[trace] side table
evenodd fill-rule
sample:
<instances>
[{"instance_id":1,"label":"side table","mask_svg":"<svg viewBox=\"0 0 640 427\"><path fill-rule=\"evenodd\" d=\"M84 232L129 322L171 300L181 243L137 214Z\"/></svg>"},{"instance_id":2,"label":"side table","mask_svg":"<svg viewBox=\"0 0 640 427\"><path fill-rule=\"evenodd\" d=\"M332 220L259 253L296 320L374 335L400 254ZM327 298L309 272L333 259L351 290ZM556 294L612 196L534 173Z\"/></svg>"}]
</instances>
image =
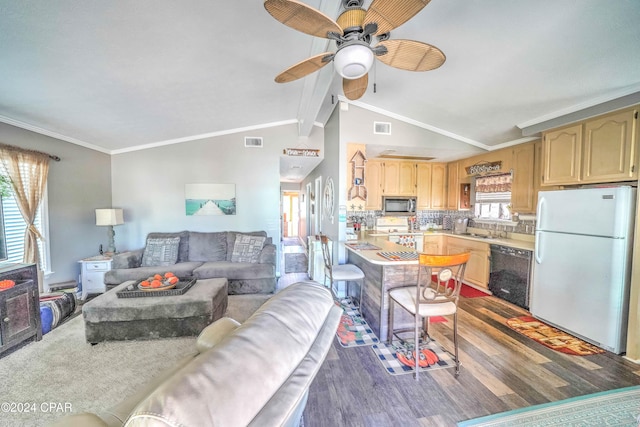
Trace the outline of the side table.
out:
<instances>
[{"instance_id":1,"label":"side table","mask_svg":"<svg viewBox=\"0 0 640 427\"><path fill-rule=\"evenodd\" d=\"M82 293L80 299L84 301L89 293L102 293L106 292L106 286L104 283L104 276L107 271L111 270L112 266L112 260L111 256L105 255L100 255L80 260L81 266L81 283Z\"/></svg>"}]
</instances>

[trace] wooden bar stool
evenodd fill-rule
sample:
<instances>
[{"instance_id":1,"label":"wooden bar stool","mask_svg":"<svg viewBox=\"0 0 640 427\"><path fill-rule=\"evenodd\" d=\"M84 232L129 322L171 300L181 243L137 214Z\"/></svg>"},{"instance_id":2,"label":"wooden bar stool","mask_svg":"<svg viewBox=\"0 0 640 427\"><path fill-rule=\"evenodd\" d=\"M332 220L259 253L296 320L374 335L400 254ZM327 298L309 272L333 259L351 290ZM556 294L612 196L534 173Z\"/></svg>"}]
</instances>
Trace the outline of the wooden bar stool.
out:
<instances>
[{"instance_id":1,"label":"wooden bar stool","mask_svg":"<svg viewBox=\"0 0 640 427\"><path fill-rule=\"evenodd\" d=\"M457 322L457 304L467 262L470 256L469 252L450 255L432 255L420 253L419 259L418 282L416 286L409 286L392 289L389 293L389 317L388 342L391 343L395 333L414 331L414 353L415 369L414 378L418 380L420 353L419 345L420 331L422 330L425 339L429 339L428 334L429 317L453 315L454 351L454 357L456 368L456 377L459 373L460 367L458 351ZM393 326L394 316L394 302L414 316L414 324L412 328L394 330ZM424 331L420 324L424 323ZM436 280L432 281L435 274Z\"/></svg>"}]
</instances>

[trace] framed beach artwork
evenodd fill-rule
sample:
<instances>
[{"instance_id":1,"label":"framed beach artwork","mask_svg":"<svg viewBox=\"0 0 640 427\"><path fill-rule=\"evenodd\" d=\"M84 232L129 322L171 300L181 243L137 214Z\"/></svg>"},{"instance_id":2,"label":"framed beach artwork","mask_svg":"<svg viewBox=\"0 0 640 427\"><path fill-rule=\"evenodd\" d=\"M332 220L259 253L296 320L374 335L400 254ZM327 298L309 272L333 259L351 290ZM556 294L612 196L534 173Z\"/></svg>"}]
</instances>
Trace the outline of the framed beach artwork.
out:
<instances>
[{"instance_id":1,"label":"framed beach artwork","mask_svg":"<svg viewBox=\"0 0 640 427\"><path fill-rule=\"evenodd\" d=\"M236 215L236 199L235 184L185 184L185 204L187 216L212 215Z\"/></svg>"}]
</instances>

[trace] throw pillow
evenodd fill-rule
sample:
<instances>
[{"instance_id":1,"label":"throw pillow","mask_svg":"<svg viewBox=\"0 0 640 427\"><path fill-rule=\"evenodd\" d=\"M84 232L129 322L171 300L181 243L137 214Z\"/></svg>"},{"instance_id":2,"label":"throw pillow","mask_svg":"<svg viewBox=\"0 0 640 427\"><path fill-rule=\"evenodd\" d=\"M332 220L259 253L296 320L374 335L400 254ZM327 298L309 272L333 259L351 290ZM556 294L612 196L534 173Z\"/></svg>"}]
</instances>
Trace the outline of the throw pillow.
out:
<instances>
[{"instance_id":1,"label":"throw pillow","mask_svg":"<svg viewBox=\"0 0 640 427\"><path fill-rule=\"evenodd\" d=\"M142 267L157 266L166 266L175 264L178 257L178 249L180 241L180 237L173 237L169 238L148 238L146 244L143 254L142 261Z\"/></svg>"},{"instance_id":2,"label":"throw pillow","mask_svg":"<svg viewBox=\"0 0 640 427\"><path fill-rule=\"evenodd\" d=\"M232 255L231 262L241 262L254 263L258 262L266 237L262 236L257 236L238 234L236 237Z\"/></svg>"}]
</instances>

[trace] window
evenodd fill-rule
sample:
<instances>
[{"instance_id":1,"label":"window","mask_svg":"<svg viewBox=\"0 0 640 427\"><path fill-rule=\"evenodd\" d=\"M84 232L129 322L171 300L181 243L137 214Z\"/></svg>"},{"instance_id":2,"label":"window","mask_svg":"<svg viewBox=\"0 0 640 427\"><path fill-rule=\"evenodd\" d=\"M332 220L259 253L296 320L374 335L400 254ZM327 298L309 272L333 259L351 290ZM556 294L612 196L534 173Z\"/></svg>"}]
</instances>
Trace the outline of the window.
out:
<instances>
[{"instance_id":1,"label":"window","mask_svg":"<svg viewBox=\"0 0 640 427\"><path fill-rule=\"evenodd\" d=\"M2 190L2 212L4 231L6 246L6 258L5 262L14 263L22 263L24 251L24 240L26 225L17 205L13 192L10 186ZM42 201L35 219L35 226L46 239L47 236L46 228L47 220L47 208L46 191L45 196ZM45 272L49 272L50 260L48 248L48 244L38 239L38 246L41 258L40 263L41 269ZM6 175L2 174L7 179Z\"/></svg>"},{"instance_id":2,"label":"window","mask_svg":"<svg viewBox=\"0 0 640 427\"><path fill-rule=\"evenodd\" d=\"M475 216L478 219L495 220L511 220L510 206L511 202L511 194L512 174L505 174L477 177L475 181Z\"/></svg>"}]
</instances>

